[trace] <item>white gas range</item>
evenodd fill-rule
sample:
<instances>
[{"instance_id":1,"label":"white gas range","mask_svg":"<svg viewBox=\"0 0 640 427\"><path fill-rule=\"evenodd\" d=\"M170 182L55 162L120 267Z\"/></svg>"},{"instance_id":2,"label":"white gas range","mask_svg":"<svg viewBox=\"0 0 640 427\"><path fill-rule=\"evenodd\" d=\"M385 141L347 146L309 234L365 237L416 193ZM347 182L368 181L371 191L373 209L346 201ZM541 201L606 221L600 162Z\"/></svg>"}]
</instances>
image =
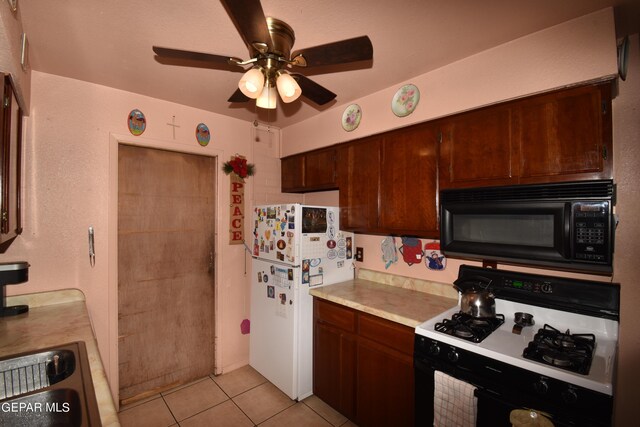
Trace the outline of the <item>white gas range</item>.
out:
<instances>
[{"instance_id":1,"label":"white gas range","mask_svg":"<svg viewBox=\"0 0 640 427\"><path fill-rule=\"evenodd\" d=\"M491 280L491 289L495 294L495 319L486 326L491 331L483 332L484 320L461 314L459 307L452 308L416 327L415 363L416 371L416 422L432 425L432 409L428 407L433 395L433 371L440 371L476 387L475 395L478 399L478 425L510 425L508 413L519 408L534 408L548 415L556 425L610 425L613 402L613 390L618 340L619 286L614 284L526 274L503 270L485 269L462 265L459 277L480 277ZM522 327L519 334L514 332L515 316L518 312L532 314L534 325ZM579 418L596 410L601 414L585 420ZM479 337L472 336L477 328L481 329Z\"/></svg>"}]
</instances>

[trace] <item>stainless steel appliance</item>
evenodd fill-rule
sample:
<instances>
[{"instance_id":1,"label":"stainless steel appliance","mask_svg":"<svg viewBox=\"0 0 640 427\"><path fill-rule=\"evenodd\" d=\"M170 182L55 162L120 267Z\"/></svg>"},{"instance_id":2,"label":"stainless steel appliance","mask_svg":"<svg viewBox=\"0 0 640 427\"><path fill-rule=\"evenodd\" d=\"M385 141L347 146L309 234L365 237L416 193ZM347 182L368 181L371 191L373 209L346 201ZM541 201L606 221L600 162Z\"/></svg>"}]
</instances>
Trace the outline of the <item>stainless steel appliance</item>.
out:
<instances>
[{"instance_id":1,"label":"stainless steel appliance","mask_svg":"<svg viewBox=\"0 0 640 427\"><path fill-rule=\"evenodd\" d=\"M613 218L614 188L612 180L599 180L549 184L444 190L440 192L441 250L449 256L509 263L544 266L559 269L606 274L612 273L615 222Z\"/></svg>"},{"instance_id":2,"label":"stainless steel appliance","mask_svg":"<svg viewBox=\"0 0 640 427\"><path fill-rule=\"evenodd\" d=\"M485 319L469 318L457 306L416 327L414 364L416 380L416 425L433 425L434 411L434 372L439 371L474 387L477 404L476 426L511 426L510 418L513 411L534 410L550 418L555 426L607 426L611 424L613 401L613 383L618 340L619 312L619 285L607 282L588 281L531 274L463 265L459 272L459 278L480 276L491 281L489 287L495 296L496 316ZM522 312L527 314L528 321L521 325Z\"/></svg>"}]
</instances>

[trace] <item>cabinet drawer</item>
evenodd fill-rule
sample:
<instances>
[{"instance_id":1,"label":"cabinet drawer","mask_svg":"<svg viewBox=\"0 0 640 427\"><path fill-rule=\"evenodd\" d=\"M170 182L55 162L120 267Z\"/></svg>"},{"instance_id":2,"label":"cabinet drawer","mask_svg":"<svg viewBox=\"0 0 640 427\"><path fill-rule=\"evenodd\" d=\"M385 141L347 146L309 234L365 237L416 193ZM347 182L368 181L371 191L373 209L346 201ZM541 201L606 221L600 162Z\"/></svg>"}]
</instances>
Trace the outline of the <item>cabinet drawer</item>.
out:
<instances>
[{"instance_id":1,"label":"cabinet drawer","mask_svg":"<svg viewBox=\"0 0 640 427\"><path fill-rule=\"evenodd\" d=\"M414 330L408 327L390 321L366 314L361 313L359 317L359 336L378 342L408 355L413 355Z\"/></svg>"},{"instance_id":2,"label":"cabinet drawer","mask_svg":"<svg viewBox=\"0 0 640 427\"><path fill-rule=\"evenodd\" d=\"M317 320L334 326L349 332L355 332L356 328L356 312L349 308L341 306L337 304L316 298L314 298L314 315Z\"/></svg>"}]
</instances>

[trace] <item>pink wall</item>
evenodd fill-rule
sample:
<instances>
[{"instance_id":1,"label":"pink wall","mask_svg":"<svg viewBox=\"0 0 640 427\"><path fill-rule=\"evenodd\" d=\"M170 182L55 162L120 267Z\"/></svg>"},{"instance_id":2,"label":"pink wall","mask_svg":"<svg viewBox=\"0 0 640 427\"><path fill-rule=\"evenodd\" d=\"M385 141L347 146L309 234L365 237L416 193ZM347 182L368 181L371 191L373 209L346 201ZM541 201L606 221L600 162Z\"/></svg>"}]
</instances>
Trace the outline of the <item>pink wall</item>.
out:
<instances>
[{"instance_id":1,"label":"pink wall","mask_svg":"<svg viewBox=\"0 0 640 427\"><path fill-rule=\"evenodd\" d=\"M637 420L637 407L640 397L640 321L637 311L640 306L640 286L638 282L640 275L640 265L637 258L640 253L640 222L637 218L637 213L640 209L640 189L638 185L640 178L640 39L637 33L630 37L631 43L627 81L619 81L619 95L614 101L613 109L614 131L614 177L617 184L617 201L616 212L621 220L616 232L616 249L613 281L621 283L621 311L617 393L616 404L616 425L620 427L630 425Z\"/></svg>"},{"instance_id":2,"label":"pink wall","mask_svg":"<svg viewBox=\"0 0 640 427\"><path fill-rule=\"evenodd\" d=\"M337 107L302 123L283 129L283 154L287 155L350 140L469 109L575 83L617 74L616 43L611 9L606 9L511 42L420 76L412 80L355 101L362 107L363 117L359 128L349 134L341 129L340 121L345 105ZM640 224L634 216L640 208L640 192L638 185L640 162L640 53L638 34L632 36L628 80L619 82L619 95L614 100L614 177L617 184L618 203L615 209L621 220L616 235L615 272L613 278L571 274L545 270L523 269L539 273L582 277L597 280L611 280L622 283L620 345L616 394L616 425L621 427L636 419L636 407L640 397L640 371L637 366L640 359L640 319L637 314L640 303L640 287L637 282L640 272L637 256L640 251ZM365 249L365 261L357 266L389 273L448 283L452 282L462 261L450 259L446 270L441 272L428 271L424 264L409 266L401 261L385 270L380 251L381 236L356 235L356 245ZM406 83L416 84L421 91L420 104L411 116L397 119L390 110L390 101L398 87ZM305 203L338 204L338 192L305 194Z\"/></svg>"},{"instance_id":3,"label":"pink wall","mask_svg":"<svg viewBox=\"0 0 640 427\"><path fill-rule=\"evenodd\" d=\"M32 76L31 116L26 120L25 153L25 206L24 232L1 257L1 261L26 260L31 264L29 283L8 288L11 295L67 288L78 288L84 292L101 354L114 395L118 385L117 354L117 171L117 141L219 157L225 162L233 153L250 153L252 124L227 117L102 86L42 73L34 72ZM239 326L242 319L249 316L245 265L251 263L242 246L227 246L229 178L220 171L218 175L217 227L217 308L219 321L216 326L217 345L216 363L220 372L248 364L248 336L241 335ZM135 137L127 130L127 115L134 107L144 111L148 127L142 136ZM212 133L212 139L208 147L202 147L195 141L195 126L201 122L207 123ZM91 225L95 228L96 264L92 269L88 261L87 229ZM169 123L175 114L177 125L175 141ZM247 197L252 194L252 179L247 184ZM249 199L245 209L252 209Z\"/></svg>"}]
</instances>

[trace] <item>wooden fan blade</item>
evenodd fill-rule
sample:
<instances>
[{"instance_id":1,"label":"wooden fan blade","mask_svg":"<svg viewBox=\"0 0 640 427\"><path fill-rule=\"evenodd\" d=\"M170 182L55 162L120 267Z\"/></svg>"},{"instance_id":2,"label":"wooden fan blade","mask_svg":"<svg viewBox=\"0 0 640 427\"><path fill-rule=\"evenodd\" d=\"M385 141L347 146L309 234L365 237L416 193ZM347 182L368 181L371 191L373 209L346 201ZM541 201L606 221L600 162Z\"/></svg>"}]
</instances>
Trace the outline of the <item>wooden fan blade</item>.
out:
<instances>
[{"instance_id":1,"label":"wooden fan blade","mask_svg":"<svg viewBox=\"0 0 640 427\"><path fill-rule=\"evenodd\" d=\"M302 66L313 67L346 63L369 60L373 59L373 47L368 35L354 38L303 49L293 52L291 56L296 65ZM297 59L298 55L302 57Z\"/></svg>"},{"instance_id":2,"label":"wooden fan blade","mask_svg":"<svg viewBox=\"0 0 640 427\"><path fill-rule=\"evenodd\" d=\"M302 90L302 95L319 105L323 105L335 99L337 95L329 90L311 80L303 75L291 73L292 76L296 81Z\"/></svg>"},{"instance_id":3,"label":"wooden fan blade","mask_svg":"<svg viewBox=\"0 0 640 427\"><path fill-rule=\"evenodd\" d=\"M240 90L241 89L237 89L231 96L228 100L228 102L236 103L241 102L246 102L250 100L250 98L244 95Z\"/></svg>"},{"instance_id":4,"label":"wooden fan blade","mask_svg":"<svg viewBox=\"0 0 640 427\"><path fill-rule=\"evenodd\" d=\"M236 62L241 61L241 59L228 56L223 56L219 55L196 52L153 46L152 49L158 56L163 58L178 59L193 61L197 61L213 63L219 63L237 65Z\"/></svg>"},{"instance_id":5,"label":"wooden fan blade","mask_svg":"<svg viewBox=\"0 0 640 427\"><path fill-rule=\"evenodd\" d=\"M253 56L257 52L253 43L265 43L270 50L272 46L272 42L263 10L261 5L260 0L220 0L223 4L248 48Z\"/></svg>"}]
</instances>

